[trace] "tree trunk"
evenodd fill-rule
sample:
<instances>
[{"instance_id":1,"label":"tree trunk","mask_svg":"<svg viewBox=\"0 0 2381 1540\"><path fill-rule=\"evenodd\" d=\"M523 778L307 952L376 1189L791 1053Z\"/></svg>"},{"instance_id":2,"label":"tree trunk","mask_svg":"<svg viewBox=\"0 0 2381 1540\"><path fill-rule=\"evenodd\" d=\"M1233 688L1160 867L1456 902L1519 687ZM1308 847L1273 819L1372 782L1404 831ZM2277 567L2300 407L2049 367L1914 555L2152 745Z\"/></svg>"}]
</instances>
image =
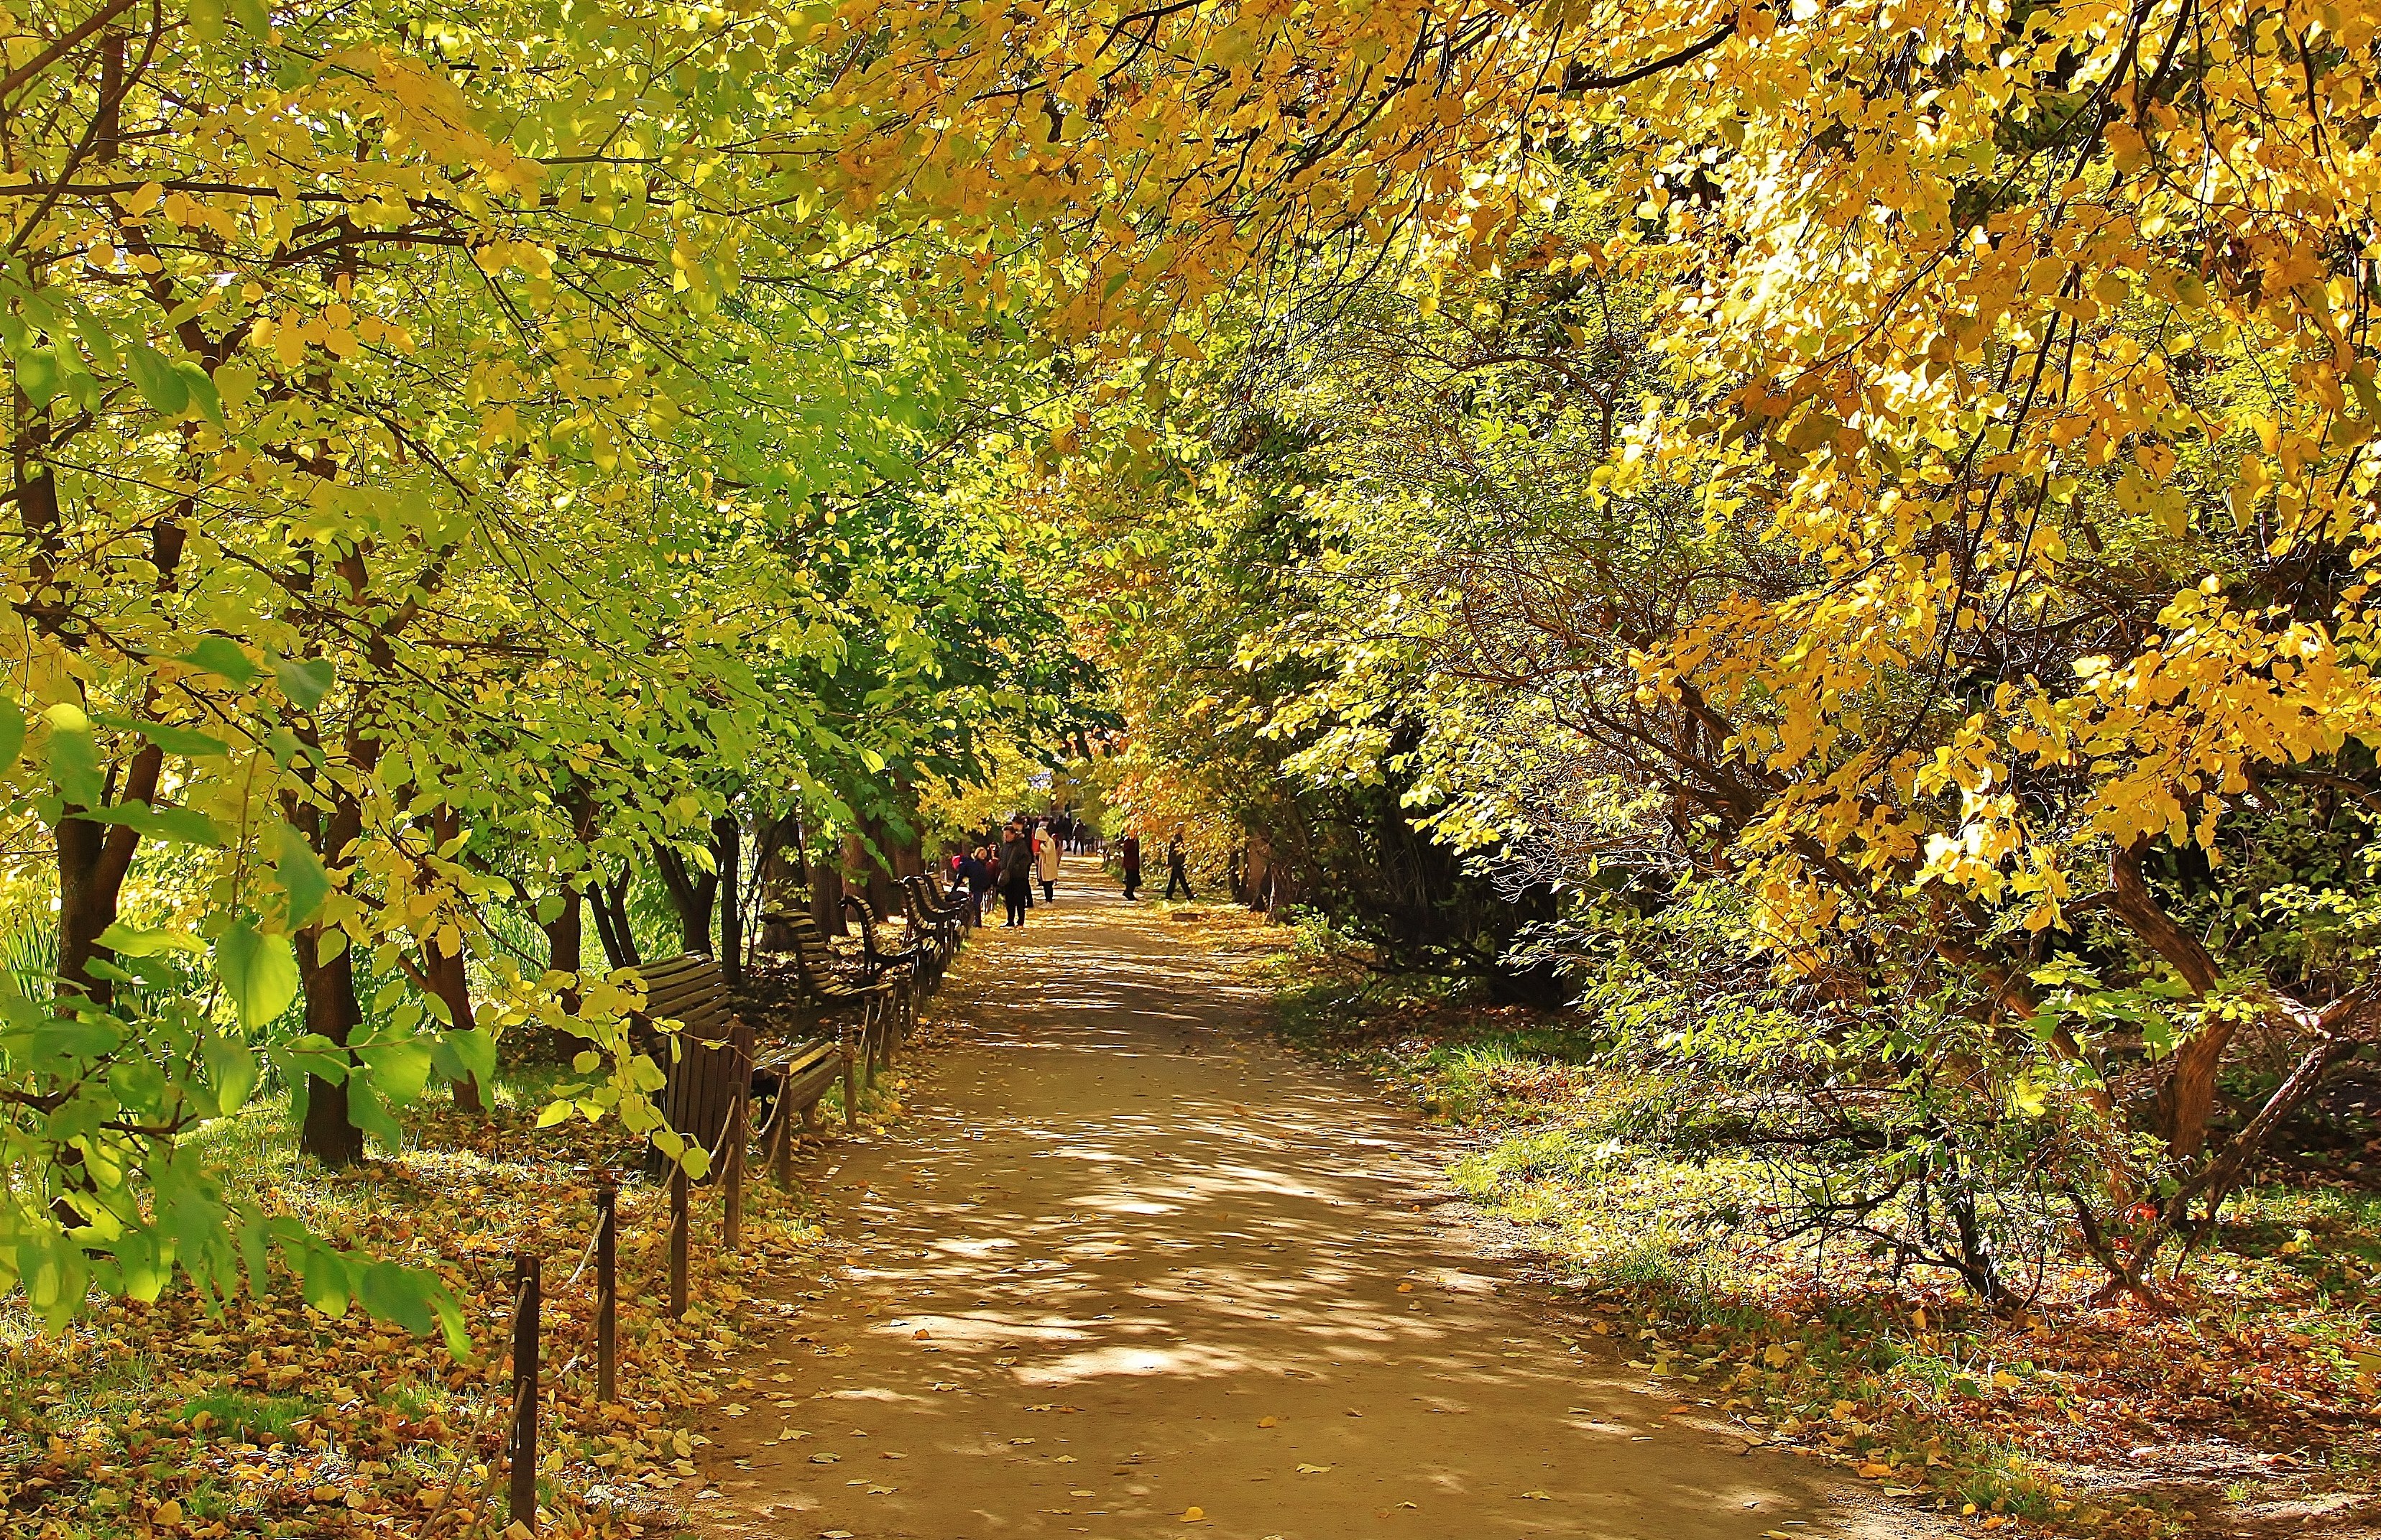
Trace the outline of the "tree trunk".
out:
<instances>
[{"instance_id":1,"label":"tree trunk","mask_svg":"<svg viewBox=\"0 0 2381 1540\"><path fill-rule=\"evenodd\" d=\"M853 885L864 888L868 903L881 920L888 917L899 911L891 862L897 859L898 847L888 825L882 820L870 817L865 824L869 837L865 841L855 836L846 843L847 862L858 859L860 881Z\"/></svg>"},{"instance_id":2,"label":"tree trunk","mask_svg":"<svg viewBox=\"0 0 2381 1540\"><path fill-rule=\"evenodd\" d=\"M132 828L66 816L57 828L59 888L58 934L58 977L62 997L79 997L104 1008L113 1003L112 982L91 973L90 963L111 956L97 939L117 917L122 888L140 839ZM153 799L165 755L154 744L142 746L134 755L116 798L118 803L149 802Z\"/></svg>"},{"instance_id":3,"label":"tree trunk","mask_svg":"<svg viewBox=\"0 0 2381 1540\"><path fill-rule=\"evenodd\" d=\"M321 926L311 924L293 937L303 987L306 1029L343 1046L361 1019L355 990L351 951L344 948L327 962L322 959ZM301 1132L300 1151L333 1168L350 1167L364 1157L363 1134L348 1117L347 1087L310 1074L308 1081L308 1107Z\"/></svg>"},{"instance_id":4,"label":"tree trunk","mask_svg":"<svg viewBox=\"0 0 2381 1540\"><path fill-rule=\"evenodd\" d=\"M425 972L432 988L447 1008L451 1027L458 1032L472 1031L475 1021L470 996L467 957L460 947L449 954L437 943L435 929L423 944ZM458 1111L484 1115L488 1109L486 1090L472 1077L453 1082L453 1102ZM460 815L450 806L442 805L432 813L432 838L442 851L461 836Z\"/></svg>"},{"instance_id":5,"label":"tree trunk","mask_svg":"<svg viewBox=\"0 0 2381 1540\"><path fill-rule=\"evenodd\" d=\"M2112 852L2110 906L2143 941L2174 966L2197 996L2204 996L2216 986L2219 970L2200 941L2173 923L2148 888L2142 870L2151 841L2145 837ZM2209 1020L2178 1048L2168 1080L2160 1095L2159 1108L2168 1146L2177 1156L2195 1156L2204 1151L2218 1073L2236 1026L2230 1020Z\"/></svg>"},{"instance_id":6,"label":"tree trunk","mask_svg":"<svg viewBox=\"0 0 2381 1540\"><path fill-rule=\"evenodd\" d=\"M740 819L730 810L713 820L714 850L719 911L719 944L716 956L726 985L732 990L741 987L743 980L742 921L739 874L743 831Z\"/></svg>"},{"instance_id":7,"label":"tree trunk","mask_svg":"<svg viewBox=\"0 0 2381 1540\"><path fill-rule=\"evenodd\" d=\"M293 939L299 959L307 1030L344 1047L362 1016L356 993L351 952L343 947L336 957L323 960L322 925L307 925ZM308 1110L300 1143L300 1151L335 1168L351 1165L364 1157L363 1135L348 1116L347 1088L310 1075ZM361 831L360 808L344 798L325 817L307 813L297 826L315 837L316 854L326 869L336 869Z\"/></svg>"},{"instance_id":8,"label":"tree trunk","mask_svg":"<svg viewBox=\"0 0 2381 1540\"><path fill-rule=\"evenodd\" d=\"M624 900L632 876L632 866L625 861L621 871L615 878L600 878L587 886L586 896L595 918L599 939L610 966L615 969L636 967L641 960Z\"/></svg>"},{"instance_id":9,"label":"tree trunk","mask_svg":"<svg viewBox=\"0 0 2381 1540\"><path fill-rule=\"evenodd\" d=\"M711 951L712 913L718 885L718 874L715 871L698 877L690 872L682 856L673 847L656 842L651 848L656 870L660 873L679 919L684 950L702 954Z\"/></svg>"}]
</instances>

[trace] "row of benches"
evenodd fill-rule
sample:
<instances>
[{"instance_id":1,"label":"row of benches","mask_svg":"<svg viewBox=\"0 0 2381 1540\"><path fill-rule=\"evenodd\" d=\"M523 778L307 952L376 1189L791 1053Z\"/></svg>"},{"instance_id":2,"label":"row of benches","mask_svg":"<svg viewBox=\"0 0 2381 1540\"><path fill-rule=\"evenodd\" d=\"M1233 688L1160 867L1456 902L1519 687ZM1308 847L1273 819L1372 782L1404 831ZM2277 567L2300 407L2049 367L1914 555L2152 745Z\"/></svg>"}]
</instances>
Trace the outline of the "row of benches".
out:
<instances>
[{"instance_id":1,"label":"row of benches","mask_svg":"<svg viewBox=\"0 0 2381 1540\"><path fill-rule=\"evenodd\" d=\"M762 1145L783 1184L789 1181L797 1118L805 1131L816 1128L818 1105L839 1082L847 1126L855 1122L861 1091L890 1065L915 1024L922 996L936 988L964 940L970 919L962 907L940 903L927 878L911 877L899 884L908 932L898 947L885 945L883 920L863 897L849 896L842 901L859 924L862 940L856 980L847 976L815 922L806 912L767 912L763 921L790 938L799 975L822 1033L801 1041L763 1045L751 1026L738 1020L721 969L708 954L688 953L641 968L648 994L637 1025L643 1047L664 1062L666 1078L660 1106L671 1128L690 1144L714 1152L713 1171L718 1171L732 1133L739 1163L748 1142Z\"/></svg>"}]
</instances>

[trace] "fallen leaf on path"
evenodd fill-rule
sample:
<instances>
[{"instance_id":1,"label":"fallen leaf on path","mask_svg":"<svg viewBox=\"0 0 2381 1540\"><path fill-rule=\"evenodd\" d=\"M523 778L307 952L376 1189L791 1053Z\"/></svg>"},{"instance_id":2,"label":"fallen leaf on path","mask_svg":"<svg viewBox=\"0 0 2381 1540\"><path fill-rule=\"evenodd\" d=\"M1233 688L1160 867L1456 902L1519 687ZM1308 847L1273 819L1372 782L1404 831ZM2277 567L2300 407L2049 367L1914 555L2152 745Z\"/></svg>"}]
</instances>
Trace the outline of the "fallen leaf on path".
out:
<instances>
[{"instance_id":1,"label":"fallen leaf on path","mask_svg":"<svg viewBox=\"0 0 2381 1540\"><path fill-rule=\"evenodd\" d=\"M1299 1473L1325 1473L1330 1471L1333 1467L1325 1465L1318 1465L1301 1462L1296 1468Z\"/></svg>"},{"instance_id":2,"label":"fallen leaf on path","mask_svg":"<svg viewBox=\"0 0 2381 1540\"><path fill-rule=\"evenodd\" d=\"M1542 1490L1531 1490L1519 1495L1520 1498L1530 1500L1552 1500L1549 1494Z\"/></svg>"},{"instance_id":3,"label":"fallen leaf on path","mask_svg":"<svg viewBox=\"0 0 2381 1540\"><path fill-rule=\"evenodd\" d=\"M1205 1517L1203 1509L1195 1504L1186 1509L1181 1517L1181 1521L1186 1522L1203 1521Z\"/></svg>"},{"instance_id":4,"label":"fallen leaf on path","mask_svg":"<svg viewBox=\"0 0 2381 1540\"><path fill-rule=\"evenodd\" d=\"M1271 1428L1278 1425L1279 1420L1276 1416L1268 1415L1259 1419L1257 1425L1261 1428Z\"/></svg>"}]
</instances>

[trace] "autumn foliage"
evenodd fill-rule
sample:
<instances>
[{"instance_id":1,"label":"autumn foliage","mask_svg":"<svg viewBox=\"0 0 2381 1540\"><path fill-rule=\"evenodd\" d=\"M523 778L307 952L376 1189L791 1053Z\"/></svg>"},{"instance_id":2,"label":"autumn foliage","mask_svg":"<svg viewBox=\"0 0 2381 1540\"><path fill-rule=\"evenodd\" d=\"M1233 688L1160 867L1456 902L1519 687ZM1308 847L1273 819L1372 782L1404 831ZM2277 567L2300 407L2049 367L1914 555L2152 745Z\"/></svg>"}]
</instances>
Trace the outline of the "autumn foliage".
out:
<instances>
[{"instance_id":1,"label":"autumn foliage","mask_svg":"<svg viewBox=\"0 0 2381 1540\"><path fill-rule=\"evenodd\" d=\"M1130 721L1124 806L1211 811L1218 848L1252 832L1310 893L1397 891L1401 946L1570 983L1663 914L1712 913L1729 998L1767 1001L1728 1072L1771 1089L1848 1082L1885 1092L1875 1127L1815 1129L1877 1179L1853 1219L2001 1299L1993 1192L2025 1186L2134 1294L2246 1178L2266 1141L2372 1038L2375 478L2375 17L2356 6L1717 4L663 4L594 13L492 1L438 10L82 0L2 18L0 339L14 386L5 544L7 897L27 946L0 1026L0 1279L62 1317L87 1291L237 1290L264 1265L371 1266L226 1196L189 1139L266 1082L291 1094L312 1155L349 1163L437 1082L464 1100L537 1043L577 1066L556 1107L661 1131L625 1026L636 986L582 958L581 914L632 964L631 890L735 955L751 887L848 842L862 865L916 839L920 788L968 784L1015 745L1086 747L1095 664Z\"/></svg>"}]
</instances>

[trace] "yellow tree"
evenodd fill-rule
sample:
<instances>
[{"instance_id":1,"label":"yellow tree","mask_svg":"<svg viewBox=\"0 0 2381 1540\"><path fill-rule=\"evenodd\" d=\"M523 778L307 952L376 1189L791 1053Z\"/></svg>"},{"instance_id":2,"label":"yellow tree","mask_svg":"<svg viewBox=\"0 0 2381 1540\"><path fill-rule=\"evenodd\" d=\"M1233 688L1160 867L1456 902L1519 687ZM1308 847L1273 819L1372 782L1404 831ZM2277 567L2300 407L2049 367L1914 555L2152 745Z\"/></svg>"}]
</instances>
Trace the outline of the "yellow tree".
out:
<instances>
[{"instance_id":1,"label":"yellow tree","mask_svg":"<svg viewBox=\"0 0 2381 1540\"><path fill-rule=\"evenodd\" d=\"M2329 774L2381 731L2369 645L2375 358L2371 335L2373 10L2155 0L2029 6L1503 5L994 7L873 0L837 13L849 64L819 114L855 197L932 211L981 243L951 281L1044 293L1052 324L1123 354L1196 356L1202 321L1235 285L1258 307L1271 281L1413 258L1410 271L1488 276L1556 263L1661 285L1648 343L1675 373L1635 400L1596 490L1618 498L1683 482L1712 520L1753 532L1795 580L1738 585L1631 652L1643 703L1737 799L1736 841L1769 944L1799 969L1858 980L1912 938L1981 986L1986 1016L2043 1025L2088 1108L2119 1099L2097 1044L2054 1012L2035 972L2084 915L2114 916L2180 1000L2172 1050L2156 1049L2159 1133L2180 1169L2139 1250L2232 1179L2253 1140L2204 1153L2215 1079L2243 1021L2295 1042L2299 1058L2259 1129L2373 1033L2374 996L2353 972L2303 997L2192 936L2147 871L2220 833L2283 779ZM1612 214L1606 234L1545 243L1538 214L1586 202Z\"/></svg>"}]
</instances>

